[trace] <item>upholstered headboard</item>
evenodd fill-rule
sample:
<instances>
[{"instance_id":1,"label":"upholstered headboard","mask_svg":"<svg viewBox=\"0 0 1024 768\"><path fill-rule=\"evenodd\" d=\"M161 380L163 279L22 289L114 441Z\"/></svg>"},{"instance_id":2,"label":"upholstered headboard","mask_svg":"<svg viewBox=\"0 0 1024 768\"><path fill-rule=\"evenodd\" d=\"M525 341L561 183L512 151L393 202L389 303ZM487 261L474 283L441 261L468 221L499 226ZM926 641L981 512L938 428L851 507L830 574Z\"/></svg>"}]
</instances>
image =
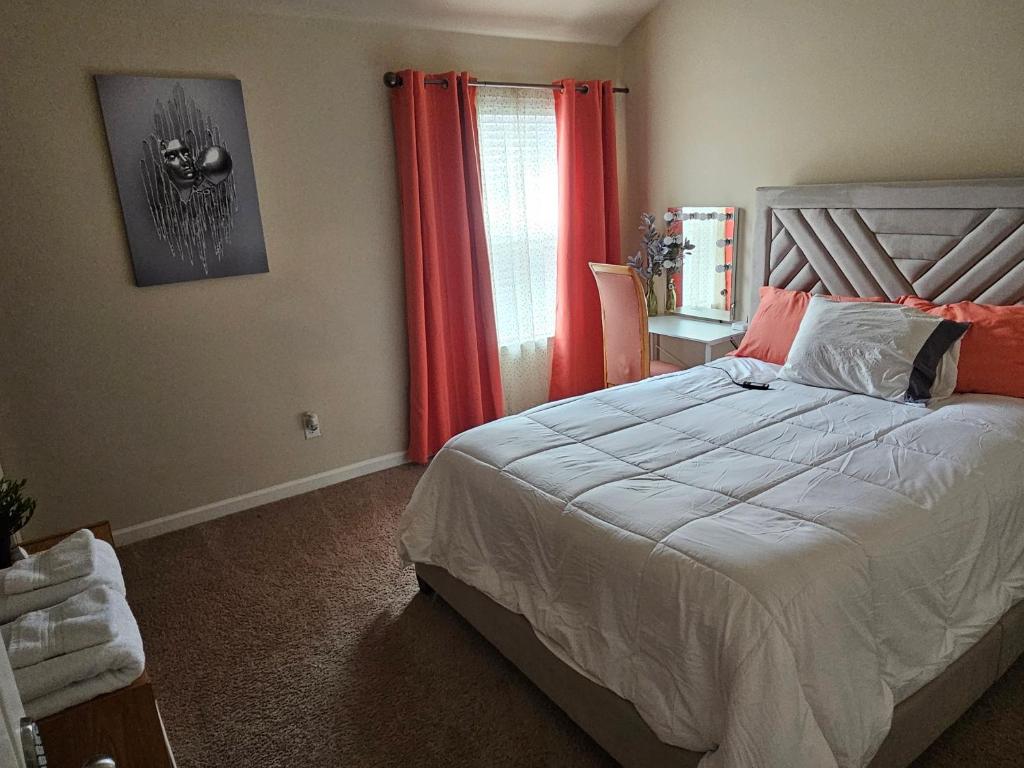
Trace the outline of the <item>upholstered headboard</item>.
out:
<instances>
[{"instance_id":1,"label":"upholstered headboard","mask_svg":"<svg viewBox=\"0 0 1024 768\"><path fill-rule=\"evenodd\" d=\"M1024 178L940 182L814 185L758 188L753 258L754 289L764 285L838 295L898 297L910 293L940 303L970 300L991 304L1024 304Z\"/></svg>"}]
</instances>

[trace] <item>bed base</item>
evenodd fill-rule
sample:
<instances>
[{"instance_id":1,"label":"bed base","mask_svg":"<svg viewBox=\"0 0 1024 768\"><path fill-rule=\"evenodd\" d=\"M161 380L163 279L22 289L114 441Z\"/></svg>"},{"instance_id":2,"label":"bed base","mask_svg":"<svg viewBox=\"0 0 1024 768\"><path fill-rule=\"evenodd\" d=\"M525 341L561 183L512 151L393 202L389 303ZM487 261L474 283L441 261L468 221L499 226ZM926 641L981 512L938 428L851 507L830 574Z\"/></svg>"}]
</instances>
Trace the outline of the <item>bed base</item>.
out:
<instances>
[{"instance_id":1,"label":"bed base","mask_svg":"<svg viewBox=\"0 0 1024 768\"><path fill-rule=\"evenodd\" d=\"M606 751L625 768L691 768L697 766L703 754L665 744L649 729L631 703L575 671L555 656L538 640L526 618L506 609L436 565L416 564L417 579L423 592L439 595ZM905 768L966 711L1024 652L1024 601L1018 602L974 645L939 676L895 707L892 729L868 768Z\"/></svg>"}]
</instances>

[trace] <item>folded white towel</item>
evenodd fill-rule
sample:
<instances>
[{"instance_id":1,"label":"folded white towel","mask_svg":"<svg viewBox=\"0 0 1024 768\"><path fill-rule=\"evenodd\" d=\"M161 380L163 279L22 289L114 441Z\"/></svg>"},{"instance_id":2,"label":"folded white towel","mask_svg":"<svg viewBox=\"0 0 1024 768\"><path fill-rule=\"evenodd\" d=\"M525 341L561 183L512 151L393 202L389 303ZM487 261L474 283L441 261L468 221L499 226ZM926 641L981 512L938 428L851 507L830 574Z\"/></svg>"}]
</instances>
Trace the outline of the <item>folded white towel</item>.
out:
<instances>
[{"instance_id":1,"label":"folded white towel","mask_svg":"<svg viewBox=\"0 0 1024 768\"><path fill-rule=\"evenodd\" d=\"M112 641L116 636L117 628L133 620L124 597L105 586L93 587L49 609L31 612L6 625L0 626L0 631L12 668L16 670L34 665L47 660Z\"/></svg>"},{"instance_id":2,"label":"folded white towel","mask_svg":"<svg viewBox=\"0 0 1024 768\"><path fill-rule=\"evenodd\" d=\"M107 586L123 595L125 588L118 560L113 548L106 542L95 538L89 531L79 531L48 550L16 563L7 569L0 570L5 586L0 591L0 622L8 622L29 612L52 607L93 586ZM57 556L46 561L41 565L24 565L36 562L56 551ZM41 573L51 572L51 580L45 583ZM22 591L14 591L29 584L39 584ZM61 581L55 580L75 573L80 574ZM9 572L16 569L18 574L9 577Z\"/></svg>"},{"instance_id":3,"label":"folded white towel","mask_svg":"<svg viewBox=\"0 0 1024 768\"><path fill-rule=\"evenodd\" d=\"M11 566L0 571L0 594L11 595L22 593L65 582L89 574L93 569L93 550L94 534L85 528L70 535L52 547L40 553L14 562Z\"/></svg>"},{"instance_id":4,"label":"folded white towel","mask_svg":"<svg viewBox=\"0 0 1024 768\"><path fill-rule=\"evenodd\" d=\"M0 629L11 660L16 683L28 716L38 719L128 685L141 675L145 667L144 651L136 622L122 594L108 587L94 587L49 609L28 614Z\"/></svg>"}]
</instances>

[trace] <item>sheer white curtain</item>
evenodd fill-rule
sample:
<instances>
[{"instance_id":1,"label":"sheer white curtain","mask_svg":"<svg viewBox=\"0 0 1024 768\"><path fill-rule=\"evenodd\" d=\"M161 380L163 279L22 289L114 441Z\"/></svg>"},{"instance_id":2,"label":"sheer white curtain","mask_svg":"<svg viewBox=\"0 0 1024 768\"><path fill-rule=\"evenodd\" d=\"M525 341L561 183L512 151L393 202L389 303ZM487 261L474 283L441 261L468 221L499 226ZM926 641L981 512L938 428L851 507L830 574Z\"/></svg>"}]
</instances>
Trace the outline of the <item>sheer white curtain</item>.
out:
<instances>
[{"instance_id":1,"label":"sheer white curtain","mask_svg":"<svg viewBox=\"0 0 1024 768\"><path fill-rule=\"evenodd\" d=\"M546 401L550 374L550 341L555 329L555 306L558 181L554 103L551 91L526 89L479 88L477 102L485 216L494 298L501 369L507 413L515 413Z\"/></svg>"}]
</instances>

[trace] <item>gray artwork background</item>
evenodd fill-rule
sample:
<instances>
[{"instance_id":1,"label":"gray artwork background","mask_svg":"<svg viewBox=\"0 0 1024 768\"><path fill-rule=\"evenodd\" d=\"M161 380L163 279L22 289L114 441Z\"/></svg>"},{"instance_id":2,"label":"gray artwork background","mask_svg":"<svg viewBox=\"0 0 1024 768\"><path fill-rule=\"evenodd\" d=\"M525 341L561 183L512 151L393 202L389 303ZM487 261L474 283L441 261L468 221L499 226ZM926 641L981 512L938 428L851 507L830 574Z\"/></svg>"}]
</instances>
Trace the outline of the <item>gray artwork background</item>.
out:
<instances>
[{"instance_id":1,"label":"gray artwork background","mask_svg":"<svg viewBox=\"0 0 1024 768\"><path fill-rule=\"evenodd\" d=\"M225 79L165 78L113 75L97 75L96 80L128 238L137 285L143 286L229 276L268 272L268 266L240 80ZM159 239L148 205L140 164L144 150L143 143L155 130L153 117L158 100L165 103L170 100L175 83L181 83L187 98L194 99L197 107L212 118L230 152L238 206L230 241L225 243L223 258L210 258L207 275L200 263L191 264L172 256L168 243Z\"/></svg>"}]
</instances>

